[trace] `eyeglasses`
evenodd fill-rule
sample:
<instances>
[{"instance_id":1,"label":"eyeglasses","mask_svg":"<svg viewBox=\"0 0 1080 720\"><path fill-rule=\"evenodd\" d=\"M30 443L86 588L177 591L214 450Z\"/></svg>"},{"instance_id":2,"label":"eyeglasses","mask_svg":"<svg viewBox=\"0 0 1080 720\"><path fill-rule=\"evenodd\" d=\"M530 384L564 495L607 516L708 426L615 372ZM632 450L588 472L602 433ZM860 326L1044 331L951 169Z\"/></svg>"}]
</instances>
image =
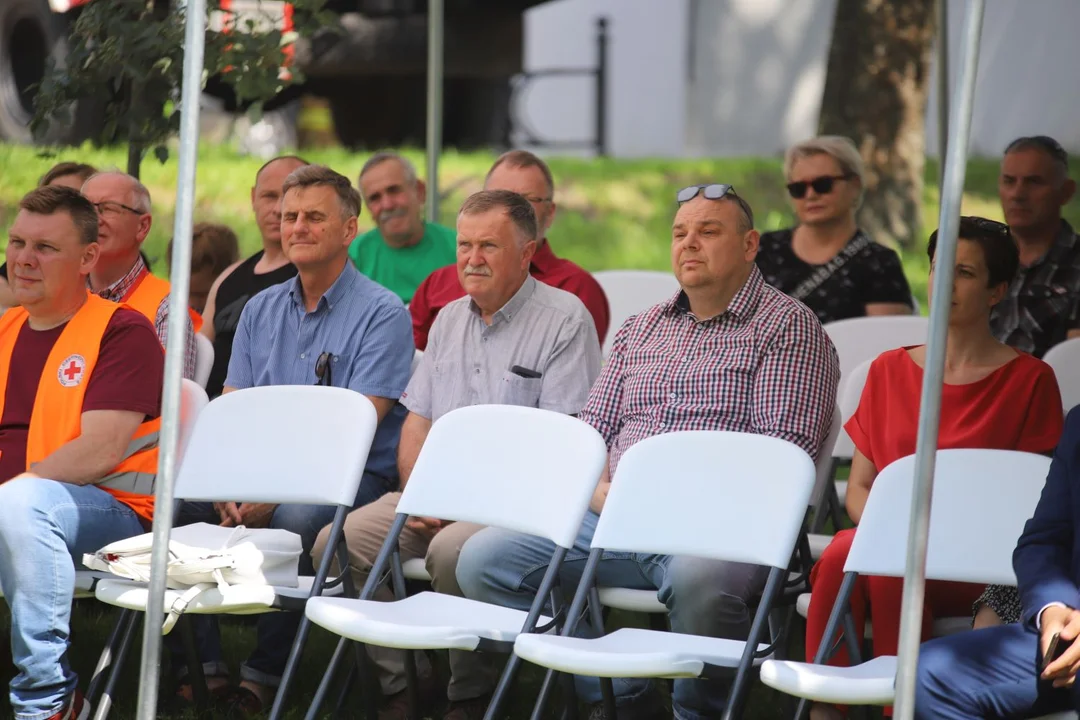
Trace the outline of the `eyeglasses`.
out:
<instances>
[{"instance_id":1,"label":"eyeglasses","mask_svg":"<svg viewBox=\"0 0 1080 720\"><path fill-rule=\"evenodd\" d=\"M786 187L791 197L795 199L803 199L807 193L808 188L812 188L816 194L822 195L831 193L834 187L835 182L841 180L846 180L851 178L852 174L845 174L834 176L823 176L814 178L808 181L798 181L787 184Z\"/></svg>"},{"instance_id":2,"label":"eyeglasses","mask_svg":"<svg viewBox=\"0 0 1080 720\"><path fill-rule=\"evenodd\" d=\"M746 201L737 194L733 186L729 184L700 184L684 187L678 191L676 197L677 202L680 206L701 194L708 200L718 200L727 197L735 201L746 218L748 225L752 228L754 223L752 210Z\"/></svg>"},{"instance_id":3,"label":"eyeglasses","mask_svg":"<svg viewBox=\"0 0 1080 720\"><path fill-rule=\"evenodd\" d=\"M542 197L523 195L523 196L528 202L533 203L540 204L550 202L554 199L550 197Z\"/></svg>"},{"instance_id":4,"label":"eyeglasses","mask_svg":"<svg viewBox=\"0 0 1080 720\"><path fill-rule=\"evenodd\" d=\"M979 233L1000 235L1002 237L1011 237L1011 232L1007 224L977 216L962 216L960 220L958 236L963 237Z\"/></svg>"},{"instance_id":5,"label":"eyeglasses","mask_svg":"<svg viewBox=\"0 0 1080 720\"><path fill-rule=\"evenodd\" d=\"M136 215L146 214L142 211L118 202L110 201L103 201L96 203L92 203L96 209L99 215L117 216L126 211Z\"/></svg>"},{"instance_id":6,"label":"eyeglasses","mask_svg":"<svg viewBox=\"0 0 1080 720\"><path fill-rule=\"evenodd\" d=\"M317 359L315 367L315 372L317 379L316 385L332 386L332 376L331 365L334 355L328 352L322 352Z\"/></svg>"}]
</instances>

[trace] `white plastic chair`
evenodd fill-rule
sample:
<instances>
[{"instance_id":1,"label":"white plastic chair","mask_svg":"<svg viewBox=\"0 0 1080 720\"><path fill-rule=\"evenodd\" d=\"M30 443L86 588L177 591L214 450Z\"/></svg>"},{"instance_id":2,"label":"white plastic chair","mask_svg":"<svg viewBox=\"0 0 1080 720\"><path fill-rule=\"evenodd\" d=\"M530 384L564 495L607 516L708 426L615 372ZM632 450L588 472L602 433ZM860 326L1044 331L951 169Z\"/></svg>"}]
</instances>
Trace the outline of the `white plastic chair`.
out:
<instances>
[{"instance_id":1,"label":"white plastic chair","mask_svg":"<svg viewBox=\"0 0 1080 720\"><path fill-rule=\"evenodd\" d=\"M341 388L314 386L273 386L239 390L214 399L199 415L176 479L176 496L183 499L221 502L230 501L337 506L330 533L330 547L338 545L346 514L353 506L378 422L372 403L360 393ZM285 610L301 611L309 598L327 592L341 594L342 586L325 584L334 553L327 552L314 577L301 577L298 588L242 585L207 591L188 607L188 613L245 615ZM148 585L111 578L99 582L94 593L99 601L130 610L144 612L148 601ZM279 714L309 630L309 622L302 620L271 715ZM182 590L167 590L165 601L166 609L182 594ZM198 682L198 662L194 663L193 679ZM121 670L118 660L113 676Z\"/></svg>"},{"instance_id":2,"label":"white plastic chair","mask_svg":"<svg viewBox=\"0 0 1080 720\"><path fill-rule=\"evenodd\" d=\"M312 622L343 637L313 701L308 717L316 717L348 640L408 650L447 649L509 652L517 634L531 632L547 620L540 613L551 591L567 549L573 546L590 500L608 457L603 438L590 426L572 417L540 409L503 405L479 405L453 410L434 422L399 501L395 521L371 569L360 600L341 598L313 598L304 611ZM473 522L547 538L557 546L532 607L527 613L458 597L426 592L404 597L403 580L392 566L396 602L379 602L371 599L409 515ZM492 708L497 710L520 662L512 658L492 699ZM558 452L533 453L537 437ZM486 452L478 454L473 450L477 436L485 438Z\"/></svg>"},{"instance_id":3,"label":"white plastic chair","mask_svg":"<svg viewBox=\"0 0 1080 720\"><path fill-rule=\"evenodd\" d=\"M1015 451L958 449L937 452L926 570L926 579L986 584L1016 585L1011 560L1016 541L1038 502L1050 462L1048 457ZM802 699L800 714L807 700L850 705L888 705L893 703L896 657L877 657L852 667L823 666L844 616L858 574L897 577L904 576L914 474L914 456L907 456L884 468L875 481L844 568L845 576L814 663L770 660L763 664L759 673L764 684ZM856 645L853 638L845 638L850 647Z\"/></svg>"},{"instance_id":4,"label":"white plastic chair","mask_svg":"<svg viewBox=\"0 0 1080 720\"><path fill-rule=\"evenodd\" d=\"M1066 413L1075 406L1080 405L1080 338L1073 338L1053 346L1042 358L1054 370L1062 395L1064 409Z\"/></svg>"},{"instance_id":5,"label":"white plastic chair","mask_svg":"<svg viewBox=\"0 0 1080 720\"><path fill-rule=\"evenodd\" d=\"M681 289L673 273L642 270L608 270L592 273L605 293L610 307L610 328L602 349L602 355L606 358L609 354L616 332L628 318L670 298Z\"/></svg>"},{"instance_id":6,"label":"white plastic chair","mask_svg":"<svg viewBox=\"0 0 1080 720\"><path fill-rule=\"evenodd\" d=\"M920 316L873 316L853 318L827 323L823 326L833 343L838 354L841 377L840 385L843 387L849 374L861 363L876 358L880 353L899 347L926 344L928 329L928 318Z\"/></svg>"},{"instance_id":7,"label":"white plastic chair","mask_svg":"<svg viewBox=\"0 0 1080 720\"><path fill-rule=\"evenodd\" d=\"M558 672L607 678L626 677L695 678L737 673L724 717L739 716L752 666L773 650L765 641L768 614L782 589L815 483L815 466L806 452L786 441L760 435L712 431L688 431L651 436L629 448L620 461L594 535L591 551L561 635L521 634L513 645L516 656ZM691 556L768 566L771 570L746 642L640 629L621 629L594 639L571 637L592 588L603 550ZM610 693L605 691L608 717L615 717ZM540 717L546 693L542 693L533 717ZM598 608L593 610L593 624L601 625Z\"/></svg>"},{"instance_id":8,"label":"white plastic chair","mask_svg":"<svg viewBox=\"0 0 1080 720\"><path fill-rule=\"evenodd\" d=\"M616 587L598 587L599 602L605 607L631 612L650 614L667 614L667 607L657 598L657 591ZM811 499L811 507L816 507L821 502L828 484L832 479L834 471L831 454L831 450L841 430L839 408L834 413L827 435L821 446L815 468L816 472L816 480ZM816 559L831 540L831 536L808 534L808 541L812 559ZM405 576L411 578L410 569L415 574L424 567L422 559L419 566L408 567L413 561L405 563ZM659 626L655 623L654 630Z\"/></svg>"},{"instance_id":9,"label":"white plastic chair","mask_svg":"<svg viewBox=\"0 0 1080 720\"><path fill-rule=\"evenodd\" d=\"M212 342L200 333L196 333L196 360L195 375L194 379L201 387L205 388L208 381L213 365L215 357L215 351Z\"/></svg>"}]
</instances>

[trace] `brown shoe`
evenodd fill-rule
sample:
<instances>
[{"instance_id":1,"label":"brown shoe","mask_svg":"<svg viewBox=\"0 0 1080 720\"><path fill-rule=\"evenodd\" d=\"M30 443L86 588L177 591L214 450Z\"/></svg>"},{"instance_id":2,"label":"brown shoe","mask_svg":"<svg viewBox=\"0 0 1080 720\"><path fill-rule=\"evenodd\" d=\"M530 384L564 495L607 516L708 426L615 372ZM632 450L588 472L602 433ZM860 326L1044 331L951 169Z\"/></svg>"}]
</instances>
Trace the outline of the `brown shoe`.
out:
<instances>
[{"instance_id":1,"label":"brown shoe","mask_svg":"<svg viewBox=\"0 0 1080 720\"><path fill-rule=\"evenodd\" d=\"M428 675L420 678L418 691L419 711L419 716L415 717L410 713L408 693L408 688L384 699L378 713L378 720L419 720L438 703L439 699L445 691L438 687L433 676Z\"/></svg>"},{"instance_id":2,"label":"brown shoe","mask_svg":"<svg viewBox=\"0 0 1080 720\"><path fill-rule=\"evenodd\" d=\"M443 716L443 720L482 720L490 703L491 695L489 694L483 696L463 701L455 701L451 702L447 711Z\"/></svg>"}]
</instances>

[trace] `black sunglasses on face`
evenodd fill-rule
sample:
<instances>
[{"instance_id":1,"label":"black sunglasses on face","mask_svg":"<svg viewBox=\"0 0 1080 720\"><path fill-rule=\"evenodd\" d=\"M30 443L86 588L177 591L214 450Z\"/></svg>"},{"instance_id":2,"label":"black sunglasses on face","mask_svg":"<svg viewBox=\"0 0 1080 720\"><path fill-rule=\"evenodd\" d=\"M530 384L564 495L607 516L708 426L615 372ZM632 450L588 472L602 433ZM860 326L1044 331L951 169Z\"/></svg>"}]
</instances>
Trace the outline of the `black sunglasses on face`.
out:
<instances>
[{"instance_id":1,"label":"black sunglasses on face","mask_svg":"<svg viewBox=\"0 0 1080 720\"><path fill-rule=\"evenodd\" d=\"M850 174L833 176L823 176L814 178L808 181L799 181L790 183L786 185L788 191L791 197L795 199L802 199L806 194L809 188L813 188L815 193L821 195L828 194L833 190L835 182L839 180L845 180L851 178Z\"/></svg>"},{"instance_id":2,"label":"black sunglasses on face","mask_svg":"<svg viewBox=\"0 0 1080 720\"><path fill-rule=\"evenodd\" d=\"M750 227L753 227L753 212L744 199L737 194L733 186L729 184L699 184L685 187L678 191L676 196L677 204L681 205L693 199L702 193L707 200L719 200L725 197L729 197L737 203L745 215Z\"/></svg>"},{"instance_id":3,"label":"black sunglasses on face","mask_svg":"<svg viewBox=\"0 0 1080 720\"><path fill-rule=\"evenodd\" d=\"M322 352L317 359L315 367L315 372L317 379L317 385L332 386L332 378L331 363L334 356L328 352Z\"/></svg>"}]
</instances>

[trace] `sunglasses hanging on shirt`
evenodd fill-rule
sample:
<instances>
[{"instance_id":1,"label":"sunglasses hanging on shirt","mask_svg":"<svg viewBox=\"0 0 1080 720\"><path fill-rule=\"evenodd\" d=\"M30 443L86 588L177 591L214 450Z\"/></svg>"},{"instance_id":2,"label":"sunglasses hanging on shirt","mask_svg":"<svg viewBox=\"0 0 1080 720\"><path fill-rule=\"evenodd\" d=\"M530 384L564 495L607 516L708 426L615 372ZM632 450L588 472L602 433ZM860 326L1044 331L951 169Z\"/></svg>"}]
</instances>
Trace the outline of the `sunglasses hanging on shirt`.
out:
<instances>
[{"instance_id":1,"label":"sunglasses hanging on shirt","mask_svg":"<svg viewBox=\"0 0 1080 720\"><path fill-rule=\"evenodd\" d=\"M332 371L331 367L334 355L328 352L322 352L317 359L315 367L315 372L317 379L316 385L325 386L332 386Z\"/></svg>"}]
</instances>

